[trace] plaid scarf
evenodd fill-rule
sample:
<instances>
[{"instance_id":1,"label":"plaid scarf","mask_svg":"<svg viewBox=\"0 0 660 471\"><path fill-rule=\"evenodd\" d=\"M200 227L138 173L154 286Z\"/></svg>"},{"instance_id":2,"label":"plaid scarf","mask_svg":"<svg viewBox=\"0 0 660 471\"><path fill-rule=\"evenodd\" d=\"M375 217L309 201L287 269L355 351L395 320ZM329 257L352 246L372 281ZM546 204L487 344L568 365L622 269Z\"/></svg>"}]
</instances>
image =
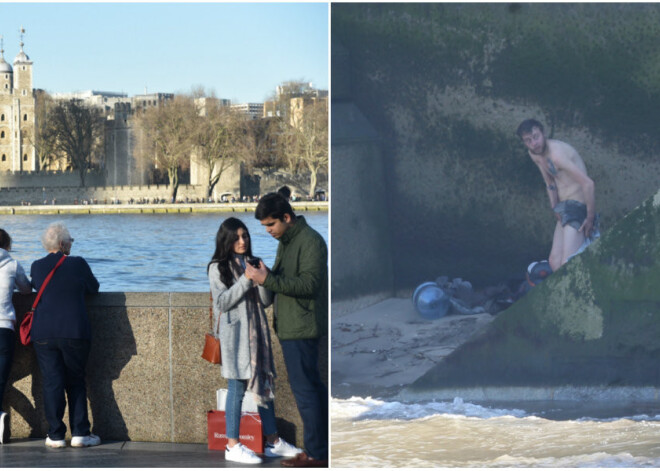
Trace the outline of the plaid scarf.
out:
<instances>
[{"instance_id":1,"label":"plaid scarf","mask_svg":"<svg viewBox=\"0 0 660 471\"><path fill-rule=\"evenodd\" d=\"M265 407L266 403L274 399L274 385L275 371L272 353L270 334L266 314L262 303L259 297L257 286L252 286L245 295L246 308L248 316L248 325L251 369L252 375L247 384L246 393L252 393L257 406ZM236 257L237 264L232 267L237 280L244 272L244 262L241 257Z\"/></svg>"}]
</instances>

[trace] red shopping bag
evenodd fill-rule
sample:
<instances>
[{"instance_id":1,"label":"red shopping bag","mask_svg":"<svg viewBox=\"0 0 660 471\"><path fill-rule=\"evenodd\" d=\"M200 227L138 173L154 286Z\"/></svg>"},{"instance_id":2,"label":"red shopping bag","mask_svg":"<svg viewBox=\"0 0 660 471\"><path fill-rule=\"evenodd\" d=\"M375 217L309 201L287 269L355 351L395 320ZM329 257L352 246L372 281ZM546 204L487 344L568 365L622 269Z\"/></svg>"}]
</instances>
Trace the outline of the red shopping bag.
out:
<instances>
[{"instance_id":1,"label":"red shopping bag","mask_svg":"<svg viewBox=\"0 0 660 471\"><path fill-rule=\"evenodd\" d=\"M241 417L239 432L239 441L248 448L257 453L264 453L264 441L262 425L260 417L258 413L243 413ZM211 410L207 412L208 432L208 448L211 450L225 450L227 442L225 412L216 410Z\"/></svg>"}]
</instances>

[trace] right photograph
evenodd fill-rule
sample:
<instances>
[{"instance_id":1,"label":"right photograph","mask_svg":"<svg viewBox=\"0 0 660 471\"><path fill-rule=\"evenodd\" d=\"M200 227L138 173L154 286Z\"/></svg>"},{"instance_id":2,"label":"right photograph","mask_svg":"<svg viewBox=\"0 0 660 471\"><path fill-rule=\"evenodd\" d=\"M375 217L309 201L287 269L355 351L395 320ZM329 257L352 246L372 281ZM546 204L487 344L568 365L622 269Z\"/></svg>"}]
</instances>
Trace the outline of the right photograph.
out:
<instances>
[{"instance_id":1,"label":"right photograph","mask_svg":"<svg viewBox=\"0 0 660 471\"><path fill-rule=\"evenodd\" d=\"M352 467L660 467L660 4L596 3L339 3L331 5L331 294L331 461L333 468Z\"/></svg>"}]
</instances>

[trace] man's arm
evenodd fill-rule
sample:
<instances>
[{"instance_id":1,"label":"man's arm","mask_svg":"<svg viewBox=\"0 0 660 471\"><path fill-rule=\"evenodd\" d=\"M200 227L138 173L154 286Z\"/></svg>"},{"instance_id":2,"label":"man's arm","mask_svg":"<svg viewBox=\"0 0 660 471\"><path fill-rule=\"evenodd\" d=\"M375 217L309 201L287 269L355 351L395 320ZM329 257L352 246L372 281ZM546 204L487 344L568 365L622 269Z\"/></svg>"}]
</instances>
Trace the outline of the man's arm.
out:
<instances>
[{"instance_id":1,"label":"man's arm","mask_svg":"<svg viewBox=\"0 0 660 471\"><path fill-rule=\"evenodd\" d=\"M246 267L246 273L257 282L273 292L297 298L312 299L316 297L323 283L324 275L327 268L327 249L321 240L316 239L306 244L300 251L298 273L294 276L277 275L269 271L262 263L259 269Z\"/></svg>"}]
</instances>

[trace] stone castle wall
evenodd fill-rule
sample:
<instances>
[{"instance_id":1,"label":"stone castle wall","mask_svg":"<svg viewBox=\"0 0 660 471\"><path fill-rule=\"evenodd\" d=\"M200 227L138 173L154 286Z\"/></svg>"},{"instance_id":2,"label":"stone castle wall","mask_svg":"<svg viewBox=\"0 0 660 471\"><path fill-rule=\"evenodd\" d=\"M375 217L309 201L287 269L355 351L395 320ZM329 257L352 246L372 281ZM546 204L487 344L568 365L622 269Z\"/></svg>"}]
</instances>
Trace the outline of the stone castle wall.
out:
<instances>
[{"instance_id":1,"label":"stone castle wall","mask_svg":"<svg viewBox=\"0 0 660 471\"><path fill-rule=\"evenodd\" d=\"M77 186L57 187L46 187L18 188L0 188L0 205L17 206L24 204L37 205L52 203L54 198L56 204L72 204L81 203L86 200L109 204L115 202L127 203L131 199L135 200L146 199L151 201L155 198L170 202L170 185L143 185L141 186L93 186L81 187ZM197 185L180 185L177 194L177 200L196 200L204 197L204 187Z\"/></svg>"},{"instance_id":2,"label":"stone castle wall","mask_svg":"<svg viewBox=\"0 0 660 471\"><path fill-rule=\"evenodd\" d=\"M36 188L40 190L44 187L74 187L80 185L80 177L78 171L40 171L36 172L26 171L20 172L0 172L0 188L28 188L32 189ZM103 173L97 172L88 172L86 178L86 186L101 186L105 185L105 177Z\"/></svg>"}]
</instances>

